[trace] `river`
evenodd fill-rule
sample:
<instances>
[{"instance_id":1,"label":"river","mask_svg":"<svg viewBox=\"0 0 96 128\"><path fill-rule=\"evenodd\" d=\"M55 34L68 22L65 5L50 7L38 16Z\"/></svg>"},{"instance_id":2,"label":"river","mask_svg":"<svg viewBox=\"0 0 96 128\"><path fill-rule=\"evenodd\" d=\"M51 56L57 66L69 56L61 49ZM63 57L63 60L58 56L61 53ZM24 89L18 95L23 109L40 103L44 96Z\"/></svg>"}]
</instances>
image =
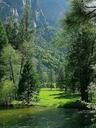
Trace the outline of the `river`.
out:
<instances>
[{"instance_id":1,"label":"river","mask_svg":"<svg viewBox=\"0 0 96 128\"><path fill-rule=\"evenodd\" d=\"M96 123L95 125L96 119L95 121L96 114L92 112L91 113L87 111L69 110L58 108L52 109L48 109L35 107L33 108L16 109L4 110L0 110L0 128L96 128Z\"/></svg>"}]
</instances>

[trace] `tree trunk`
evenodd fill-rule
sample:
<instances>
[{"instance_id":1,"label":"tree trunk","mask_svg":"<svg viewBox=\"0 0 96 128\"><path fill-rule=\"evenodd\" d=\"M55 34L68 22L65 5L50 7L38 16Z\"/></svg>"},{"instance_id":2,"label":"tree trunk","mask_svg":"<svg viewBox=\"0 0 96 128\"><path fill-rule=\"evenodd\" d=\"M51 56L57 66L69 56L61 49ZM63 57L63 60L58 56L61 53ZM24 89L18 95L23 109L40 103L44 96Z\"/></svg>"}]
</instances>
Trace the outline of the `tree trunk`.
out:
<instances>
[{"instance_id":1,"label":"tree trunk","mask_svg":"<svg viewBox=\"0 0 96 128\"><path fill-rule=\"evenodd\" d=\"M88 102L88 89L86 85L86 87L82 86L81 87L81 100L87 102Z\"/></svg>"},{"instance_id":2,"label":"tree trunk","mask_svg":"<svg viewBox=\"0 0 96 128\"><path fill-rule=\"evenodd\" d=\"M11 56L9 61L10 65L10 69L12 77L12 80L15 86L15 80L13 68Z\"/></svg>"},{"instance_id":3,"label":"tree trunk","mask_svg":"<svg viewBox=\"0 0 96 128\"><path fill-rule=\"evenodd\" d=\"M90 75L88 71L88 68L85 68L85 71L83 68L83 72L81 78L82 76L81 83L81 100L87 102L88 102L88 87L90 82L89 78L90 80Z\"/></svg>"},{"instance_id":4,"label":"tree trunk","mask_svg":"<svg viewBox=\"0 0 96 128\"><path fill-rule=\"evenodd\" d=\"M24 57L22 57L21 62L20 68L19 79L19 83L20 81L22 72L24 64Z\"/></svg>"},{"instance_id":5,"label":"tree trunk","mask_svg":"<svg viewBox=\"0 0 96 128\"><path fill-rule=\"evenodd\" d=\"M85 65L82 69L81 71L81 75L80 79L81 77L80 82L81 86L80 84L81 88L80 86L81 89L80 91L81 93L81 100L87 102L89 101L88 96L88 89L90 82L90 72L89 65Z\"/></svg>"},{"instance_id":6,"label":"tree trunk","mask_svg":"<svg viewBox=\"0 0 96 128\"><path fill-rule=\"evenodd\" d=\"M14 96L15 100L17 96L16 92L17 88L15 80L14 71L13 67L12 58L10 57L9 61L10 67L11 77L10 77L12 80L15 87L15 98Z\"/></svg>"}]
</instances>

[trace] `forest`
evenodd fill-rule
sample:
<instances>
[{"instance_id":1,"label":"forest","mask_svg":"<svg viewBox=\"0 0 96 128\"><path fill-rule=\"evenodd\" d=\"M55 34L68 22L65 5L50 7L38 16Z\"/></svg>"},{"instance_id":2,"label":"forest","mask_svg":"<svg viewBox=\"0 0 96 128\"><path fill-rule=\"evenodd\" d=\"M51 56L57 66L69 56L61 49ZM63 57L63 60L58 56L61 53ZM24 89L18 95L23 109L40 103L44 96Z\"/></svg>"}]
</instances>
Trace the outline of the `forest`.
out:
<instances>
[{"instance_id":1,"label":"forest","mask_svg":"<svg viewBox=\"0 0 96 128\"><path fill-rule=\"evenodd\" d=\"M2 10L4 9L3 3L1 0L0 7L0 12L0 31L0 128L53 128L92 128L96 128L96 60L95 62L96 56L96 2L93 0L68 0L68 9L64 13L60 19L58 23L56 23L56 16L52 19L48 20L53 24L48 23L44 14L42 10L34 0L32 0L32 9L29 0L23 0L23 10L22 14L18 19L18 14L16 8L13 10L13 14L8 14L8 9L6 13L8 16L6 17ZM12 4L15 5L14 1Z\"/></svg>"}]
</instances>

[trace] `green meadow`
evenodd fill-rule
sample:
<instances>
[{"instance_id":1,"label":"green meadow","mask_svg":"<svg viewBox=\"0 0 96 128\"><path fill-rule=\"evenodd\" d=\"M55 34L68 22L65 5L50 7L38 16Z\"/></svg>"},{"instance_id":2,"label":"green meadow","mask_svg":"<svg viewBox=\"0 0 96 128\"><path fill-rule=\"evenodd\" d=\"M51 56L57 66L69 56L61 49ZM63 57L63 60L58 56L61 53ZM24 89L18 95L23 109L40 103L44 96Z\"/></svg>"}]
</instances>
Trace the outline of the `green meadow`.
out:
<instances>
[{"instance_id":1,"label":"green meadow","mask_svg":"<svg viewBox=\"0 0 96 128\"><path fill-rule=\"evenodd\" d=\"M74 94L70 94L69 92L69 94L65 94L64 91L63 91L59 89L53 89L47 88L43 88L40 90L39 97L39 102L38 102L35 104L40 106L47 107L59 107L60 106L71 102L75 102L75 101L79 100L79 96Z\"/></svg>"}]
</instances>

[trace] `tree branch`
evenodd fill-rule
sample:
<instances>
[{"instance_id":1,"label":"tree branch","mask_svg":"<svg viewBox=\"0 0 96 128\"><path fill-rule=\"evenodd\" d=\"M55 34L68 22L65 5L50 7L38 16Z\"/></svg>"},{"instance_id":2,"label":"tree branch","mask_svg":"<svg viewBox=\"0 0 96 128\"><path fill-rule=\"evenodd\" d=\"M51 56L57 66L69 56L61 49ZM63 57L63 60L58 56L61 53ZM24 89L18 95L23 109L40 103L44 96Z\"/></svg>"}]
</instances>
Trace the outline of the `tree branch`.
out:
<instances>
[{"instance_id":1,"label":"tree branch","mask_svg":"<svg viewBox=\"0 0 96 128\"><path fill-rule=\"evenodd\" d=\"M84 6L87 8L96 8L96 6Z\"/></svg>"}]
</instances>

